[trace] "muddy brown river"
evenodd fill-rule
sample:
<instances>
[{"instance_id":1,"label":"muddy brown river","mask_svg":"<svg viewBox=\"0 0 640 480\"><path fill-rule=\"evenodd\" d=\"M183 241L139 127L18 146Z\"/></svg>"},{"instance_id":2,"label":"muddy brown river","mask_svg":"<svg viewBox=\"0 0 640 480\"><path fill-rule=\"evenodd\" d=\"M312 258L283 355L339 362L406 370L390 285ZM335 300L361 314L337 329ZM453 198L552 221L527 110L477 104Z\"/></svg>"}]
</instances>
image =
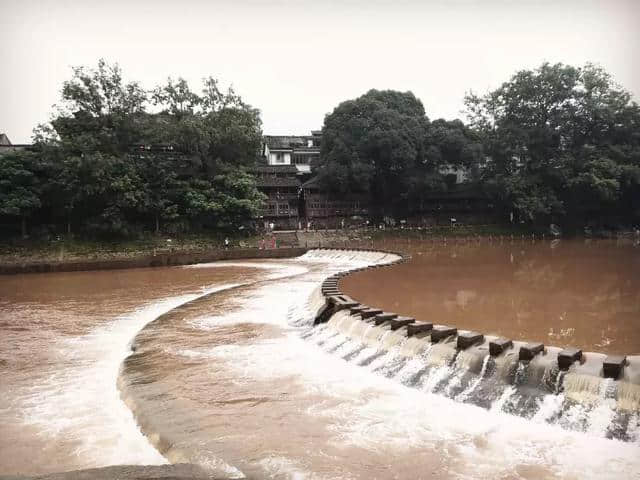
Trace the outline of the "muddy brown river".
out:
<instances>
[{"instance_id":1,"label":"muddy brown river","mask_svg":"<svg viewBox=\"0 0 640 480\"><path fill-rule=\"evenodd\" d=\"M429 242L410 242L400 239L385 241L384 247L411 253L411 260L392 269L371 270L350 276L341 282L344 292L370 305L419 319L519 340L539 341L551 345L617 354L640 354L640 249L629 242L604 241L564 240L557 243L525 240L473 240L449 238L446 243L439 239Z\"/></svg>"},{"instance_id":2,"label":"muddy brown river","mask_svg":"<svg viewBox=\"0 0 640 480\"><path fill-rule=\"evenodd\" d=\"M609 380L571 370L564 375L542 365L492 364L486 356L474 371L475 358L464 352L451 356L447 346L392 336L383 328L368 328L356 319L335 316L326 325L312 325L322 300L317 285L331 273L396 259L389 254L314 250L297 259L237 261L169 268L0 276L0 474L36 474L118 464L198 463L216 475L234 478L315 479L467 478L536 479L636 479L640 470L640 389L633 382ZM633 344L617 322L638 311L638 280L631 275L635 250L623 261L587 260L580 266L536 259L529 245L502 254L496 245L481 251L460 245L453 258L451 246L441 247L412 248L418 263L397 266L361 275L364 287L353 295L374 295L377 302L394 302L388 291L395 288L408 313L426 312L430 299L434 300L432 315L449 313L452 324L462 322L464 308L496 313L507 305L509 314L534 315L537 302L554 295L544 315L559 313L560 294L571 295L558 336L551 344L602 343L612 351L628 351ZM609 329L583 334L573 316L592 311L597 303L607 314ZM464 256L471 278L459 285L443 271ZM505 301L499 299L529 285L527 278L536 279L534 294ZM608 287L596 281L577 283L590 264ZM501 334L509 323L494 315L491 330ZM426 289L415 289L406 277L410 272ZM553 259L561 256L559 249L541 250ZM527 331L550 336L546 326ZM535 277L536 266L544 267L547 276ZM580 299L602 298L586 307ZM488 266L468 260L484 257ZM493 277L508 273L512 276L498 281ZM606 258L616 249L605 245Z\"/></svg>"}]
</instances>

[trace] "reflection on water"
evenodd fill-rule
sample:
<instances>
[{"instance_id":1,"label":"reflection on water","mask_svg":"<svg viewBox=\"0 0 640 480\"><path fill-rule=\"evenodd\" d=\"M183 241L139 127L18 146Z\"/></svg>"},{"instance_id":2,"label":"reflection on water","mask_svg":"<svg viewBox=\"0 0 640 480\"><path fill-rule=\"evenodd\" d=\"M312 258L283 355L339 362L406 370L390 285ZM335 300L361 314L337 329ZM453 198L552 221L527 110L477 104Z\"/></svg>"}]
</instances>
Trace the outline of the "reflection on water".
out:
<instances>
[{"instance_id":1,"label":"reflection on water","mask_svg":"<svg viewBox=\"0 0 640 480\"><path fill-rule=\"evenodd\" d=\"M628 354L640 354L640 248L611 241L594 241L590 242L563 240L552 249L549 242L454 239L408 243L406 239L386 240L384 247L405 251L413 255L410 261L392 268L361 272L344 279L341 284L343 291L365 303L415 318L520 340L541 341L550 345L579 347L586 351Z\"/></svg>"}]
</instances>

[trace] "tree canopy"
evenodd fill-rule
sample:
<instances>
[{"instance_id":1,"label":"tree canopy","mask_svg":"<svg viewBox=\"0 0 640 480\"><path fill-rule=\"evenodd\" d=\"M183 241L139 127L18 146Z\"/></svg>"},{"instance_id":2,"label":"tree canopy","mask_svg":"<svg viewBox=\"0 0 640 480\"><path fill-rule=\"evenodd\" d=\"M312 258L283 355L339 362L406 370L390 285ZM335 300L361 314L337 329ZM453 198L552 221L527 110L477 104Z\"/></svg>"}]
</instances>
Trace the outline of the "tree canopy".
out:
<instances>
[{"instance_id":1,"label":"tree canopy","mask_svg":"<svg viewBox=\"0 0 640 480\"><path fill-rule=\"evenodd\" d=\"M135 82L125 82L120 68L101 60L95 69L83 67L74 68L72 77L64 83L60 102L50 123L39 127L35 133L35 148L30 152L21 152L0 158L3 164L1 184L12 186L3 188L2 195L8 199L0 214L25 218L37 212L42 224L65 223L69 232L74 228L85 233L104 235L131 235L143 229L178 231L236 226L256 215L263 199L246 167L253 165L259 154L262 136L259 111L246 104L231 88L223 92L215 78L204 79L201 93L195 93L184 79L168 79L166 83L148 91Z\"/></svg>"},{"instance_id":2,"label":"tree canopy","mask_svg":"<svg viewBox=\"0 0 640 480\"><path fill-rule=\"evenodd\" d=\"M640 108L603 68L590 64L581 67L545 63L536 69L518 71L498 88L483 95L469 93L464 97L469 122L440 119L430 121L420 100L410 92L371 90L356 99L344 101L325 117L320 159L314 170L321 190L338 199L356 194L368 198L371 215L403 217L424 211L433 195L454 187L454 169L464 169L467 178L479 186L505 216L512 212L523 222L574 224L640 221ZM232 88L224 89L212 76L203 80L200 90L195 90L181 77L147 90L136 81L126 82L120 68L100 60L95 68L77 67L62 87L61 98L50 122L35 129L33 148L0 156L0 218L21 225L24 235L29 219L48 231L70 231L93 235L134 235L144 230L178 232L237 227L255 217L264 200L248 170L258 160L262 139L260 112L246 103Z\"/></svg>"},{"instance_id":3,"label":"tree canopy","mask_svg":"<svg viewBox=\"0 0 640 480\"><path fill-rule=\"evenodd\" d=\"M589 64L581 68L560 64L545 63L535 70L522 70L495 90L481 96L471 93L465 98L472 126L482 138L491 162L482 174L487 188L507 209L514 209L526 220L548 219L581 224L605 216L625 215L629 217L640 213L638 181L640 177L640 110L629 93L615 83L609 74L599 67Z\"/></svg>"},{"instance_id":4,"label":"tree canopy","mask_svg":"<svg viewBox=\"0 0 640 480\"><path fill-rule=\"evenodd\" d=\"M323 131L321 158L317 171L320 183L325 189L338 196L354 192L368 194L376 215L405 215L412 205L424 204L426 196L432 190L446 188L442 166L469 167L478 163L482 156L482 145L471 130L458 120L451 121L441 120L430 122L420 101L411 92L383 91L372 90L356 99L343 102L330 114L326 116Z\"/></svg>"}]
</instances>

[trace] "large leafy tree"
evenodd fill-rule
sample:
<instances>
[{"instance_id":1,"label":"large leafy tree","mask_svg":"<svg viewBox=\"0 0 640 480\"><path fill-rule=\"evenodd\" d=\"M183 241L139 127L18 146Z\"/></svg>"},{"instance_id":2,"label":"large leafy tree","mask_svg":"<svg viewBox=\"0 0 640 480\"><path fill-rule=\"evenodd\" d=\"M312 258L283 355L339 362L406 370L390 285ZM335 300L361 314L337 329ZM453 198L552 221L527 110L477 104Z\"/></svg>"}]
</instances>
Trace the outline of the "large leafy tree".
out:
<instances>
[{"instance_id":1,"label":"large leafy tree","mask_svg":"<svg viewBox=\"0 0 640 480\"><path fill-rule=\"evenodd\" d=\"M410 171L424 162L424 139L429 122L421 102L410 92L385 91L371 90L359 98L343 102L325 117L321 155L322 161L318 168L319 181L322 186L337 195L344 195L351 192L363 192L369 195L376 214L389 215L403 203L408 189Z\"/></svg>"},{"instance_id":2,"label":"large leafy tree","mask_svg":"<svg viewBox=\"0 0 640 480\"><path fill-rule=\"evenodd\" d=\"M596 217L621 213L633 215L638 206L632 197L638 192L639 144L639 111L630 94L615 83L609 74L599 67L589 64L581 68L560 64L544 64L534 70L521 70L497 89L481 96L470 93L465 100L472 124L482 137L491 161L484 173L485 184L506 209L516 210L522 218L529 220L550 219L581 223ZM626 207L624 212L615 212L621 201Z\"/></svg>"},{"instance_id":3,"label":"large leafy tree","mask_svg":"<svg viewBox=\"0 0 640 480\"><path fill-rule=\"evenodd\" d=\"M359 98L341 103L333 112L326 117L323 131L322 160L317 171L320 183L325 189L337 195L346 195L354 193L367 193L378 215L404 215L425 208L428 194L436 190L447 190L447 177L443 174L447 167L467 169L473 177L478 175L477 168L484 156L481 138L459 120L449 121L441 119L430 122L420 101L410 92L384 91L372 90Z\"/></svg>"},{"instance_id":4,"label":"large leafy tree","mask_svg":"<svg viewBox=\"0 0 640 480\"><path fill-rule=\"evenodd\" d=\"M38 176L38 168L36 156L29 152L15 152L0 156L0 215L19 218L21 222L21 230L23 238L27 236L27 220L37 208L41 207L41 182Z\"/></svg>"},{"instance_id":5,"label":"large leafy tree","mask_svg":"<svg viewBox=\"0 0 640 480\"><path fill-rule=\"evenodd\" d=\"M261 125L258 111L245 103L231 88L223 92L214 78L204 79L202 93L196 93L184 79L172 80L147 92L136 82L126 82L119 67L101 60L95 69L82 67L74 68L72 78L63 84L61 101L50 124L39 127L35 135L36 155L46 173L42 196L52 224L64 219L69 233L76 222L86 232L127 235L149 227L158 233L167 222L180 222L181 229L226 226L246 220L256 213L263 200L250 176L243 169L254 162L258 154L261 140Z\"/></svg>"}]
</instances>

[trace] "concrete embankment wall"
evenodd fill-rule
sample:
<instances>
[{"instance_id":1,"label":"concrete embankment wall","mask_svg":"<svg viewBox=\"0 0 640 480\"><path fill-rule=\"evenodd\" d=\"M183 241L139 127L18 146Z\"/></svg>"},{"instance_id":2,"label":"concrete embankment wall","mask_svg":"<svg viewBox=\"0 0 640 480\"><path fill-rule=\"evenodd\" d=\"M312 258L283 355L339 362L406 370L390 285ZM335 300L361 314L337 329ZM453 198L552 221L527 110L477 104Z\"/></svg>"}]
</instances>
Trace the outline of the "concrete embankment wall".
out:
<instances>
[{"instance_id":1,"label":"concrete embankment wall","mask_svg":"<svg viewBox=\"0 0 640 480\"><path fill-rule=\"evenodd\" d=\"M308 248L298 247L291 248L265 249L243 249L237 248L226 250L217 250L188 253L164 253L156 255L149 255L126 259L89 260L77 261L47 262L32 262L5 264L0 264L0 274L40 273L122 269L182 265L201 263L223 260L289 258L300 256L306 252Z\"/></svg>"}]
</instances>

